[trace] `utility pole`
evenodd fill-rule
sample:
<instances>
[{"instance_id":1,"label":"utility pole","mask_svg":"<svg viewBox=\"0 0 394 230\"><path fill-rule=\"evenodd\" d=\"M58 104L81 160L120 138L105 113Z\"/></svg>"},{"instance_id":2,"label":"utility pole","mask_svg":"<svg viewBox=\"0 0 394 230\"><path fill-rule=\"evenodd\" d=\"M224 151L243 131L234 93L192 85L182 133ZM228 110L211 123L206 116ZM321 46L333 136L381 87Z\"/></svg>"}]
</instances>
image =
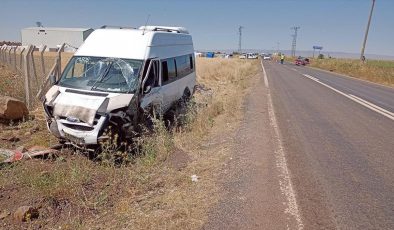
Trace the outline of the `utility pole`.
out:
<instances>
[{"instance_id":1,"label":"utility pole","mask_svg":"<svg viewBox=\"0 0 394 230\"><path fill-rule=\"evenodd\" d=\"M277 52L275 53L279 54L279 47L280 43L278 41L277 44Z\"/></svg>"},{"instance_id":2,"label":"utility pole","mask_svg":"<svg viewBox=\"0 0 394 230\"><path fill-rule=\"evenodd\" d=\"M367 26L365 33L364 39L361 51L360 60L363 60L365 49L366 44L369 30L371 20L374 7L375 3L375 0L372 0L372 6L370 12L368 21Z\"/></svg>"},{"instance_id":3,"label":"utility pole","mask_svg":"<svg viewBox=\"0 0 394 230\"><path fill-rule=\"evenodd\" d=\"M296 49L297 33L300 28L299 26L295 26L290 28L290 29L294 30L294 34L292 36L293 38L292 43L292 47L291 54L294 58L295 57Z\"/></svg>"},{"instance_id":4,"label":"utility pole","mask_svg":"<svg viewBox=\"0 0 394 230\"><path fill-rule=\"evenodd\" d=\"M239 26L239 36L238 51L240 55L242 52L242 29L244 28L243 26Z\"/></svg>"}]
</instances>

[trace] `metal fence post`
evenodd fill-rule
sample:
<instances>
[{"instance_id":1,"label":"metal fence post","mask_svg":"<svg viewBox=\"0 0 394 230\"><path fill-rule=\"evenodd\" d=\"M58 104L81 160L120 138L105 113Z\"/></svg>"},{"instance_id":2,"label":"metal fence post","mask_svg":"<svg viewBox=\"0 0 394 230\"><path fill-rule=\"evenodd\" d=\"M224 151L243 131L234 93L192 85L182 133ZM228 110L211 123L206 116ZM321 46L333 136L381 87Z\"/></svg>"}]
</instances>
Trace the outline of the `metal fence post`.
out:
<instances>
[{"instance_id":1,"label":"metal fence post","mask_svg":"<svg viewBox=\"0 0 394 230\"><path fill-rule=\"evenodd\" d=\"M8 52L9 67L13 66L12 65L12 59L11 52L13 48L14 47L10 46Z\"/></svg>"},{"instance_id":2,"label":"metal fence post","mask_svg":"<svg viewBox=\"0 0 394 230\"><path fill-rule=\"evenodd\" d=\"M3 61L6 65L7 63L7 52L8 46L4 46L3 51Z\"/></svg>"},{"instance_id":3,"label":"metal fence post","mask_svg":"<svg viewBox=\"0 0 394 230\"><path fill-rule=\"evenodd\" d=\"M41 52L40 50L41 65L41 70L44 77L46 73L45 70L45 66L44 57L43 55L45 51L47 46L45 44L42 48Z\"/></svg>"},{"instance_id":4,"label":"metal fence post","mask_svg":"<svg viewBox=\"0 0 394 230\"><path fill-rule=\"evenodd\" d=\"M2 63L3 59L3 46L1 46L0 49L0 60Z\"/></svg>"},{"instance_id":5,"label":"metal fence post","mask_svg":"<svg viewBox=\"0 0 394 230\"><path fill-rule=\"evenodd\" d=\"M21 72L23 72L23 54L25 50L24 46L21 50L20 55L20 60L19 64Z\"/></svg>"},{"instance_id":6,"label":"metal fence post","mask_svg":"<svg viewBox=\"0 0 394 230\"><path fill-rule=\"evenodd\" d=\"M24 57L24 68L25 86L25 92L26 104L28 108L31 108L31 104L30 89L30 64L29 57L33 47L32 45L29 45L25 56Z\"/></svg>"},{"instance_id":7,"label":"metal fence post","mask_svg":"<svg viewBox=\"0 0 394 230\"><path fill-rule=\"evenodd\" d=\"M4 64L8 65L9 64L8 55L8 46L6 46L4 50Z\"/></svg>"},{"instance_id":8,"label":"metal fence post","mask_svg":"<svg viewBox=\"0 0 394 230\"><path fill-rule=\"evenodd\" d=\"M33 46L33 48L30 54L32 62L33 73L35 82L36 89L37 88L39 84L38 81L37 73L35 65L34 54L35 48L37 47Z\"/></svg>"},{"instance_id":9,"label":"metal fence post","mask_svg":"<svg viewBox=\"0 0 394 230\"><path fill-rule=\"evenodd\" d=\"M7 61L7 52L8 46L4 46L3 49L3 62L6 63Z\"/></svg>"},{"instance_id":10,"label":"metal fence post","mask_svg":"<svg viewBox=\"0 0 394 230\"><path fill-rule=\"evenodd\" d=\"M1 46L0 51L0 61L3 62L4 62L4 50L5 46Z\"/></svg>"},{"instance_id":11,"label":"metal fence post","mask_svg":"<svg viewBox=\"0 0 394 230\"><path fill-rule=\"evenodd\" d=\"M6 60L6 52L7 46L3 46L2 49L2 62L4 62L5 64Z\"/></svg>"},{"instance_id":12,"label":"metal fence post","mask_svg":"<svg viewBox=\"0 0 394 230\"><path fill-rule=\"evenodd\" d=\"M2 53L2 62L5 64L7 64L7 55L6 57L7 53L7 46L3 46Z\"/></svg>"},{"instance_id":13,"label":"metal fence post","mask_svg":"<svg viewBox=\"0 0 394 230\"><path fill-rule=\"evenodd\" d=\"M13 57L14 61L13 64L13 68L16 72L17 69L16 64L17 60L16 53L17 46L16 45L13 49L13 55L14 59Z\"/></svg>"},{"instance_id":14,"label":"metal fence post","mask_svg":"<svg viewBox=\"0 0 394 230\"><path fill-rule=\"evenodd\" d=\"M59 49L57 53L57 66L58 70L57 71L57 75L56 79L59 79L61 74L61 54L64 50L65 44L64 42Z\"/></svg>"}]
</instances>

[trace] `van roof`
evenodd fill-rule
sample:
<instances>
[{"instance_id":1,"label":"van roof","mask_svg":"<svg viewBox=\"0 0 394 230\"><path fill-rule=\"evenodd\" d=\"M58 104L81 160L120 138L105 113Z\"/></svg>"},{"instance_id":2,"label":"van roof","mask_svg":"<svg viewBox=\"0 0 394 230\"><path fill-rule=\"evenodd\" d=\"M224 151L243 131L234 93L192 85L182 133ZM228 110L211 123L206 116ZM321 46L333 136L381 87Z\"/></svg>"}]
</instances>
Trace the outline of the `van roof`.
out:
<instances>
[{"instance_id":1,"label":"van roof","mask_svg":"<svg viewBox=\"0 0 394 230\"><path fill-rule=\"evenodd\" d=\"M109 57L132 59L146 59L148 54L147 49L148 47L163 46L186 45L193 45L191 35L184 33L176 33L162 30L156 31L151 28L145 28L145 31L140 29L118 29L110 28L108 29L98 29L91 33L84 43L80 47L75 54L75 56L86 56Z\"/></svg>"},{"instance_id":2,"label":"van roof","mask_svg":"<svg viewBox=\"0 0 394 230\"><path fill-rule=\"evenodd\" d=\"M169 32L176 33L180 33L189 34L188 30L186 28L182 27L178 27L160 26L143 26L139 27L140 30L144 30L159 31Z\"/></svg>"}]
</instances>

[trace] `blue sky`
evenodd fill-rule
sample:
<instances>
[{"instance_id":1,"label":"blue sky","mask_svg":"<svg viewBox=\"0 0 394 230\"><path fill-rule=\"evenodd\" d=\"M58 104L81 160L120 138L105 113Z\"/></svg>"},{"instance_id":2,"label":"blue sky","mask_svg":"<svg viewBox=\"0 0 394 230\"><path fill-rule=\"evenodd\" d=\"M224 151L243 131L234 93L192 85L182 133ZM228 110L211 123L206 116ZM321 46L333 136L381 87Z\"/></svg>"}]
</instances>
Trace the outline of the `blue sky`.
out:
<instances>
[{"instance_id":1,"label":"blue sky","mask_svg":"<svg viewBox=\"0 0 394 230\"><path fill-rule=\"evenodd\" d=\"M237 31L239 25L244 26L243 35L243 48L256 49L276 49L278 41L281 49L287 50L291 49L292 32L289 28L295 25L300 26L297 44L297 50L311 50L313 45L323 45L324 50L356 53L360 52L364 33L372 0L202 0L145 0L141 1L99 0L69 1L51 0L0 0L0 40L20 41L20 30L25 27L34 26L36 21L41 21L46 27L88 27L97 28L103 25L120 25L137 27L144 24L149 13L151 15L149 24L162 25L177 25L187 27L192 34L196 49L237 49L238 43ZM394 0L376 0L375 8L367 44L366 53L386 55L394 55Z\"/></svg>"}]
</instances>

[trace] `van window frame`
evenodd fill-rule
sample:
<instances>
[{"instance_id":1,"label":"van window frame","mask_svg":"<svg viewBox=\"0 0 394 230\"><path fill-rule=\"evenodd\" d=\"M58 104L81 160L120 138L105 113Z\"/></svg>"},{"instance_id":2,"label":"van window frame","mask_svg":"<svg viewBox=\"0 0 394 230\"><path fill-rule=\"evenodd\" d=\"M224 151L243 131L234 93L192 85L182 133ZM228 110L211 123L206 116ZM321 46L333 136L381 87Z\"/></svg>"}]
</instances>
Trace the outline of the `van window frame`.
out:
<instances>
[{"instance_id":1,"label":"van window frame","mask_svg":"<svg viewBox=\"0 0 394 230\"><path fill-rule=\"evenodd\" d=\"M153 88L161 87L162 67L161 64L162 60L161 60L157 58L153 58L151 59L147 59L143 73L141 85L139 88L141 89L142 94L145 94L144 91L145 86L148 79L151 71L154 71L154 81L152 84L154 85L150 88L154 89ZM154 67L155 63L159 66Z\"/></svg>"},{"instance_id":2,"label":"van window frame","mask_svg":"<svg viewBox=\"0 0 394 230\"><path fill-rule=\"evenodd\" d=\"M163 67L163 62L166 62L167 68L167 72L168 80L166 81L164 81L163 76L166 74L162 72L164 69L164 68L161 68L161 83L162 87L164 85L170 84L178 80L191 74L195 72L195 64L193 56L193 54L184 54L186 55L181 55L164 59L161 60L161 63L162 67ZM181 58L179 57L184 57L186 60L186 65L188 68L188 69L185 74L184 72L181 76L178 69L177 58ZM175 77L170 77L168 69L168 65L169 61L173 61L175 66L175 73L176 73Z\"/></svg>"}]
</instances>

